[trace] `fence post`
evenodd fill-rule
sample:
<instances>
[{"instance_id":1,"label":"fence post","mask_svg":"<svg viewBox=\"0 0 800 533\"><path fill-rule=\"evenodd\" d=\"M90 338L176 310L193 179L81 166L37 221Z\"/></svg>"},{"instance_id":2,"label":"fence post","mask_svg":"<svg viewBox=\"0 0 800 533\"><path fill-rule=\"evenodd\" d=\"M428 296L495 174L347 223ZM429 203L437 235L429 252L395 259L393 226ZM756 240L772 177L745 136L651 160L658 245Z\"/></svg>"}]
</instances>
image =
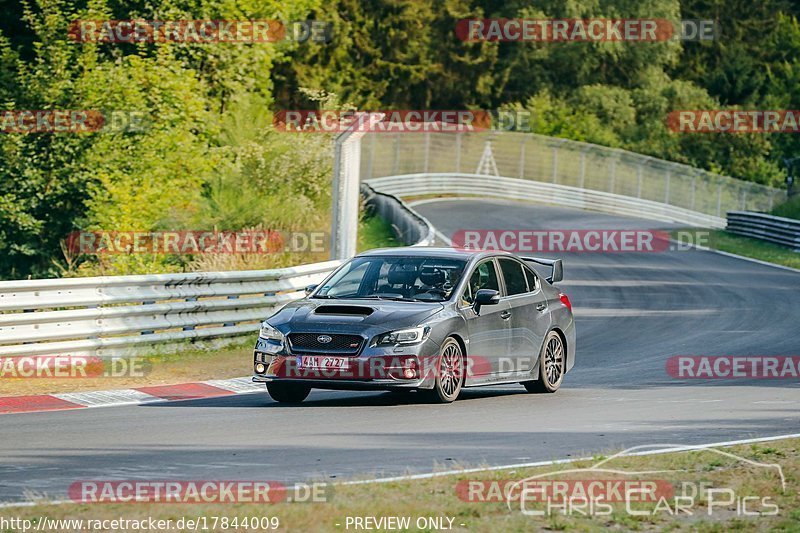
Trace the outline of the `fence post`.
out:
<instances>
[{"instance_id":1,"label":"fence post","mask_svg":"<svg viewBox=\"0 0 800 533\"><path fill-rule=\"evenodd\" d=\"M359 115L352 125L336 137L334 144L334 155L332 197L331 259L345 260L355 255L358 228L360 185L361 151L361 138L374 124L384 118L382 113L365 113Z\"/></svg>"}]
</instances>

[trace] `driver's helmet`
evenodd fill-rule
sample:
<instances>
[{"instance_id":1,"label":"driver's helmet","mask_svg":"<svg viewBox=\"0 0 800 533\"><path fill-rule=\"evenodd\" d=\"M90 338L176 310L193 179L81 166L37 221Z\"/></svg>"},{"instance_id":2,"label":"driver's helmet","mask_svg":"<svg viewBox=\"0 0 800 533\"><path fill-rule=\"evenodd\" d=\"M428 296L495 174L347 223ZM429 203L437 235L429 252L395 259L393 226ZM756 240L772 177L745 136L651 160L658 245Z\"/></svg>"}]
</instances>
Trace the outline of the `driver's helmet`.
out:
<instances>
[{"instance_id":1,"label":"driver's helmet","mask_svg":"<svg viewBox=\"0 0 800 533\"><path fill-rule=\"evenodd\" d=\"M446 275L444 271L438 268L431 266L423 266L420 272L419 277L420 281L425 285L431 287L442 288L446 280Z\"/></svg>"},{"instance_id":2,"label":"driver's helmet","mask_svg":"<svg viewBox=\"0 0 800 533\"><path fill-rule=\"evenodd\" d=\"M397 263L392 264L387 275L387 282L391 285L403 285L408 286L413 285L417 277L417 266L412 263Z\"/></svg>"}]
</instances>

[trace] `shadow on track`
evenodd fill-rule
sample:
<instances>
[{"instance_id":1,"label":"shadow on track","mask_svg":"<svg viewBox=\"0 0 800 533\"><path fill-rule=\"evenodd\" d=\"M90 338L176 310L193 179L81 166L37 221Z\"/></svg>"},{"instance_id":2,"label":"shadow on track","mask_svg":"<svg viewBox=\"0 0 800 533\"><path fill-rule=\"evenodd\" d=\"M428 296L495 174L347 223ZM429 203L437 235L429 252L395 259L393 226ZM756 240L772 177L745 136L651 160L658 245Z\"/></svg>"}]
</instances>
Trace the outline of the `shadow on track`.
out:
<instances>
[{"instance_id":1,"label":"shadow on track","mask_svg":"<svg viewBox=\"0 0 800 533\"><path fill-rule=\"evenodd\" d=\"M266 392L224 396L213 398L204 398L143 404L139 406L150 408L176 407L185 408L189 407L202 408L214 407L233 408L251 407L284 409L322 407L381 407L415 405L438 405L427 401L415 392L388 392L372 391L368 392L352 391L338 391L316 390L309 399L301 403L293 404L281 404L272 400ZM520 386L519 388L480 388L463 390L457 401L459 403L496 397L507 397L518 396L534 397L538 395L528 393Z\"/></svg>"}]
</instances>

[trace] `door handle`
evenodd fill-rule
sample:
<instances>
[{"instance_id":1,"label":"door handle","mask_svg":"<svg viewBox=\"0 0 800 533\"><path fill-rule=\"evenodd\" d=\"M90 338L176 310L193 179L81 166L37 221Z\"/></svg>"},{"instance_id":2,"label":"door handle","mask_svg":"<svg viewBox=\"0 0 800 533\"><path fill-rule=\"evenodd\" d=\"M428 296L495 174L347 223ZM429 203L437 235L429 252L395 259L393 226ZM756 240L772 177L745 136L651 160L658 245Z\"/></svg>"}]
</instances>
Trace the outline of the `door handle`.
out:
<instances>
[{"instance_id":1,"label":"door handle","mask_svg":"<svg viewBox=\"0 0 800 533\"><path fill-rule=\"evenodd\" d=\"M507 310L500 312L500 317L505 320L511 317L511 312Z\"/></svg>"},{"instance_id":2,"label":"door handle","mask_svg":"<svg viewBox=\"0 0 800 533\"><path fill-rule=\"evenodd\" d=\"M536 309L539 311L543 311L547 308L547 304L543 302L536 304Z\"/></svg>"}]
</instances>

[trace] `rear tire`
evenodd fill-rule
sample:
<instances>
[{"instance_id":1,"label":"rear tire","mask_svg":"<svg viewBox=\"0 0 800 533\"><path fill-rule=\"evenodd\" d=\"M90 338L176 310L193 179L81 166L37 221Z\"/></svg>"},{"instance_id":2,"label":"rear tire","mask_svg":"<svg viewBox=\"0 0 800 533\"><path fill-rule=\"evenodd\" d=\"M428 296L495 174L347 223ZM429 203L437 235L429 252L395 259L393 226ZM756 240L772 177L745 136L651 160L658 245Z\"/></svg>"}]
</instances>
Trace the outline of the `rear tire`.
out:
<instances>
[{"instance_id":1,"label":"rear tire","mask_svg":"<svg viewBox=\"0 0 800 533\"><path fill-rule=\"evenodd\" d=\"M566 356L566 352L564 344L560 336L555 331L551 331L545 339L539 358L539 376L537 380L526 381L521 383L529 393L552 393L557 391L563 380Z\"/></svg>"},{"instance_id":2,"label":"rear tire","mask_svg":"<svg viewBox=\"0 0 800 533\"><path fill-rule=\"evenodd\" d=\"M270 382L266 384L267 390L272 399L280 403L300 403L310 394L311 387L300 384L292 383Z\"/></svg>"},{"instance_id":3,"label":"rear tire","mask_svg":"<svg viewBox=\"0 0 800 533\"><path fill-rule=\"evenodd\" d=\"M464 383L465 369L463 352L459 343L452 337L448 337L443 344L437 361L436 368L435 384L432 390L420 391L431 401L438 403L451 403L456 400L460 393Z\"/></svg>"}]
</instances>

